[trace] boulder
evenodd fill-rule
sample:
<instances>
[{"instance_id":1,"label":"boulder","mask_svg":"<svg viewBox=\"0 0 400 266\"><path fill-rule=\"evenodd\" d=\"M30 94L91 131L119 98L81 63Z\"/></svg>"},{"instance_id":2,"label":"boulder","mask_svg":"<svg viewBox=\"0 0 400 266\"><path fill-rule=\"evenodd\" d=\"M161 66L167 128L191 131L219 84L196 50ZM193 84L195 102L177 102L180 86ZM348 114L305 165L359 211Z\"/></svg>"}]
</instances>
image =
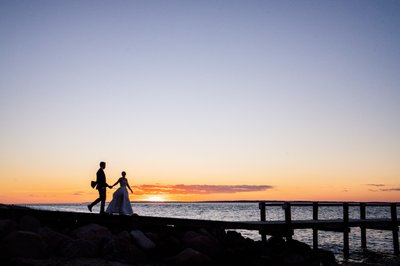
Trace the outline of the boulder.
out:
<instances>
[{"instance_id":1,"label":"boulder","mask_svg":"<svg viewBox=\"0 0 400 266\"><path fill-rule=\"evenodd\" d=\"M89 224L84 226L83 226L76 229L71 233L72 236L79 239L91 241L96 241L98 242L102 240L109 239L113 236L112 235L111 231L107 228L106 227L95 224Z\"/></svg>"},{"instance_id":2,"label":"boulder","mask_svg":"<svg viewBox=\"0 0 400 266\"><path fill-rule=\"evenodd\" d=\"M200 235L199 236L193 237L183 242L183 243L187 248L191 248L209 256L215 256L220 252L221 248L221 246L219 242L213 239L206 236Z\"/></svg>"},{"instance_id":3,"label":"boulder","mask_svg":"<svg viewBox=\"0 0 400 266\"><path fill-rule=\"evenodd\" d=\"M49 254L60 254L60 249L63 245L65 243L71 240L73 240L68 236L60 233L52 230L52 229L45 227L40 230L40 233L47 245L47 250Z\"/></svg>"},{"instance_id":4,"label":"boulder","mask_svg":"<svg viewBox=\"0 0 400 266\"><path fill-rule=\"evenodd\" d=\"M311 265L319 266L319 259L316 253L313 252L310 246L306 244L296 240L288 240L286 243L285 254L283 257L284 265L293 266L313 266Z\"/></svg>"},{"instance_id":5,"label":"boulder","mask_svg":"<svg viewBox=\"0 0 400 266\"><path fill-rule=\"evenodd\" d=\"M70 239L69 241L63 242L59 248L59 252L61 256L69 258L78 258L83 257L92 258L97 256L98 255L96 243L83 239Z\"/></svg>"},{"instance_id":6,"label":"boulder","mask_svg":"<svg viewBox=\"0 0 400 266\"><path fill-rule=\"evenodd\" d=\"M201 228L196 231L200 234L216 240L215 236L208 231L208 230L204 228Z\"/></svg>"},{"instance_id":7,"label":"boulder","mask_svg":"<svg viewBox=\"0 0 400 266\"><path fill-rule=\"evenodd\" d=\"M126 239L128 241L132 240L131 239L131 237L129 233L130 232L124 231L122 231L120 232L113 237L116 237L122 239Z\"/></svg>"},{"instance_id":8,"label":"boulder","mask_svg":"<svg viewBox=\"0 0 400 266\"><path fill-rule=\"evenodd\" d=\"M117 260L123 262L134 264L144 262L146 257L144 253L131 242L129 233L125 231L120 233L109 241L106 242L102 248L102 253L103 257L112 260Z\"/></svg>"},{"instance_id":9,"label":"boulder","mask_svg":"<svg viewBox=\"0 0 400 266\"><path fill-rule=\"evenodd\" d=\"M33 232L23 231L16 231L11 233L1 240L0 245L0 249L3 253L3 256L11 258L15 257L30 258L43 258L47 256L46 250L47 246L42 236L38 234Z\"/></svg>"},{"instance_id":10,"label":"boulder","mask_svg":"<svg viewBox=\"0 0 400 266\"><path fill-rule=\"evenodd\" d=\"M270 251L270 252L274 254L274 256L283 256L287 247L286 246L286 242L282 237L276 236L271 236L267 241L267 247Z\"/></svg>"},{"instance_id":11,"label":"boulder","mask_svg":"<svg viewBox=\"0 0 400 266\"><path fill-rule=\"evenodd\" d=\"M306 255L310 255L312 252L312 250L310 246L304 243L297 240L295 240L291 239L293 240L288 240L286 243L287 247L290 251Z\"/></svg>"},{"instance_id":12,"label":"boulder","mask_svg":"<svg viewBox=\"0 0 400 266\"><path fill-rule=\"evenodd\" d=\"M319 249L318 251L320 262L325 266L334 266L338 265L337 261L336 260L333 252L331 251L326 250L322 249Z\"/></svg>"},{"instance_id":13,"label":"boulder","mask_svg":"<svg viewBox=\"0 0 400 266\"><path fill-rule=\"evenodd\" d=\"M140 248L145 251L150 251L154 250L156 246L154 242L145 235L142 231L138 230L132 230L130 233L133 239L135 244Z\"/></svg>"},{"instance_id":14,"label":"boulder","mask_svg":"<svg viewBox=\"0 0 400 266\"><path fill-rule=\"evenodd\" d=\"M37 218L34 217L29 215L25 215L20 219L19 226L20 230L24 231L39 232L41 227L40 222Z\"/></svg>"},{"instance_id":15,"label":"boulder","mask_svg":"<svg viewBox=\"0 0 400 266\"><path fill-rule=\"evenodd\" d=\"M201 236L201 234L197 232L190 230L185 232L184 232L182 236L182 242L184 242L184 243L189 241L194 238L197 237Z\"/></svg>"},{"instance_id":16,"label":"boulder","mask_svg":"<svg viewBox=\"0 0 400 266\"><path fill-rule=\"evenodd\" d=\"M153 241L155 243L159 242L160 240L160 235L156 232L146 232L146 237Z\"/></svg>"},{"instance_id":17,"label":"boulder","mask_svg":"<svg viewBox=\"0 0 400 266\"><path fill-rule=\"evenodd\" d=\"M232 247L243 246L244 243L246 242L244 238L239 232L233 231L227 231L224 237L223 241L226 246Z\"/></svg>"},{"instance_id":18,"label":"boulder","mask_svg":"<svg viewBox=\"0 0 400 266\"><path fill-rule=\"evenodd\" d=\"M182 245L181 241L177 238L175 236L171 235L163 238L157 243L157 254L163 257L169 257L178 254L182 249Z\"/></svg>"},{"instance_id":19,"label":"boulder","mask_svg":"<svg viewBox=\"0 0 400 266\"><path fill-rule=\"evenodd\" d=\"M177 265L175 266L185 265L196 266L211 265L213 264L211 259L208 256L201 253L195 250L190 248L187 248L175 256L171 257L165 261L170 265Z\"/></svg>"},{"instance_id":20,"label":"boulder","mask_svg":"<svg viewBox=\"0 0 400 266\"><path fill-rule=\"evenodd\" d=\"M0 239L6 236L10 233L15 232L17 229L17 225L15 221L8 219L4 219L6 220L0 220Z\"/></svg>"},{"instance_id":21,"label":"boulder","mask_svg":"<svg viewBox=\"0 0 400 266\"><path fill-rule=\"evenodd\" d=\"M288 254L282 258L282 262L283 261L282 265L289 266L320 266L317 264L318 265L313 264L310 264L309 260L300 254L296 253L292 253L294 254Z\"/></svg>"}]
</instances>

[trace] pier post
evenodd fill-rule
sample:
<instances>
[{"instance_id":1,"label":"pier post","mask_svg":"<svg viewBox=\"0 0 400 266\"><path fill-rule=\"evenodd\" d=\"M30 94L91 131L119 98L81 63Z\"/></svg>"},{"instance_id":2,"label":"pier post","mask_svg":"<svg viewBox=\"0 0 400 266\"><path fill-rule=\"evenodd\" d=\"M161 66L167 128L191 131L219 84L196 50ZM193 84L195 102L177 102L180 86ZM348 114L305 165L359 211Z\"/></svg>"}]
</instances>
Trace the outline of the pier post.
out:
<instances>
[{"instance_id":1,"label":"pier post","mask_svg":"<svg viewBox=\"0 0 400 266\"><path fill-rule=\"evenodd\" d=\"M349 207L347 202L343 203L343 254L345 259L348 259L349 257L349 229L348 225L349 219Z\"/></svg>"},{"instance_id":2,"label":"pier post","mask_svg":"<svg viewBox=\"0 0 400 266\"><path fill-rule=\"evenodd\" d=\"M266 215L265 202L259 202L260 216L260 221L265 222L266 220ZM259 232L261 235L262 242L266 242L266 235L261 229Z\"/></svg>"},{"instance_id":3,"label":"pier post","mask_svg":"<svg viewBox=\"0 0 400 266\"><path fill-rule=\"evenodd\" d=\"M313 228L313 248L314 250L318 250L318 230L317 228ZM318 202L314 202L313 205L313 220L317 221L318 219Z\"/></svg>"},{"instance_id":4,"label":"pier post","mask_svg":"<svg viewBox=\"0 0 400 266\"><path fill-rule=\"evenodd\" d=\"M287 240L291 240L292 238L292 234L293 230L292 227L291 210L291 206L290 202L285 202L282 207L284 209L285 213L285 223L287 227L288 233L287 231L286 238Z\"/></svg>"},{"instance_id":5,"label":"pier post","mask_svg":"<svg viewBox=\"0 0 400 266\"><path fill-rule=\"evenodd\" d=\"M391 209L391 213L392 229L393 241L394 255L399 255L399 240L398 231L397 212L397 204L395 203L391 203L390 205Z\"/></svg>"},{"instance_id":6,"label":"pier post","mask_svg":"<svg viewBox=\"0 0 400 266\"><path fill-rule=\"evenodd\" d=\"M365 226L361 226L360 228L361 232L361 245L362 249L366 249L367 247L366 234L366 230ZM366 204L364 203L360 203L360 218L361 220L365 220L366 218Z\"/></svg>"}]
</instances>

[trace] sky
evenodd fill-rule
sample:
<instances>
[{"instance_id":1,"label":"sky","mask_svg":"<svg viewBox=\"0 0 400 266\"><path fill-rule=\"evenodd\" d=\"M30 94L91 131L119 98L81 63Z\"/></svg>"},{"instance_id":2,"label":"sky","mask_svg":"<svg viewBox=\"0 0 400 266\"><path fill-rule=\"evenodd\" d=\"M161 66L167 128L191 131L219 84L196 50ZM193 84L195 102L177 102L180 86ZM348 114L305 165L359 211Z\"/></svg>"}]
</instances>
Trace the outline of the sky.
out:
<instances>
[{"instance_id":1,"label":"sky","mask_svg":"<svg viewBox=\"0 0 400 266\"><path fill-rule=\"evenodd\" d=\"M106 174L108 183L114 183L124 170L134 191L130 200L206 201L211 200L300 200L325 201L400 201L400 1L394 1L169 1L56 1L0 0L0 203L69 203L92 202L98 194L90 185L102 160L107 163ZM109 200L114 190L107 190Z\"/></svg>"}]
</instances>

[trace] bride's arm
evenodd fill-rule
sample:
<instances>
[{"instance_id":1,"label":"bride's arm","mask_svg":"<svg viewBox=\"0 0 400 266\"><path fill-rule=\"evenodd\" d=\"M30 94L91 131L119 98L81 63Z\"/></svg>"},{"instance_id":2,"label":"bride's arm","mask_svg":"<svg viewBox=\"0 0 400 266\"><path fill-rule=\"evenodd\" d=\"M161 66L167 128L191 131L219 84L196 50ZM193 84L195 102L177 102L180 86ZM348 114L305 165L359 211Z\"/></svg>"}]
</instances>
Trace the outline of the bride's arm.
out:
<instances>
[{"instance_id":1,"label":"bride's arm","mask_svg":"<svg viewBox=\"0 0 400 266\"><path fill-rule=\"evenodd\" d=\"M132 194L133 192L130 186L129 187L129 183L127 181L127 186L131 192Z\"/></svg>"},{"instance_id":2,"label":"bride's arm","mask_svg":"<svg viewBox=\"0 0 400 266\"><path fill-rule=\"evenodd\" d=\"M121 179L120 177L116 182L116 183L111 186L113 187L119 183Z\"/></svg>"}]
</instances>

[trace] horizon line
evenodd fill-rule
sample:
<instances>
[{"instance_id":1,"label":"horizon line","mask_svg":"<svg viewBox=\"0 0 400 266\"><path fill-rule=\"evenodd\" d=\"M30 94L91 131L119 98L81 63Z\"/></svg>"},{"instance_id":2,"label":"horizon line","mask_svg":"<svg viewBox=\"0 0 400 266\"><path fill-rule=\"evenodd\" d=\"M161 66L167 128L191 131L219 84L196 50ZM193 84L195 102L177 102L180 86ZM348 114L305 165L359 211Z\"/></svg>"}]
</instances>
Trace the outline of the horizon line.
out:
<instances>
[{"instance_id":1,"label":"horizon line","mask_svg":"<svg viewBox=\"0 0 400 266\"><path fill-rule=\"evenodd\" d=\"M209 200L187 201L175 201L171 200L159 201L138 200L134 201L130 201L130 203L258 203L262 202L283 203L287 202L296 203L315 203L313 202L322 203L395 203L400 204L399 201L354 201L332 201L324 200L320 201L306 200ZM62 203L7 203L0 203L0 205L68 205L74 205L87 204L91 202L74 202L76 203L68 202Z\"/></svg>"}]
</instances>

